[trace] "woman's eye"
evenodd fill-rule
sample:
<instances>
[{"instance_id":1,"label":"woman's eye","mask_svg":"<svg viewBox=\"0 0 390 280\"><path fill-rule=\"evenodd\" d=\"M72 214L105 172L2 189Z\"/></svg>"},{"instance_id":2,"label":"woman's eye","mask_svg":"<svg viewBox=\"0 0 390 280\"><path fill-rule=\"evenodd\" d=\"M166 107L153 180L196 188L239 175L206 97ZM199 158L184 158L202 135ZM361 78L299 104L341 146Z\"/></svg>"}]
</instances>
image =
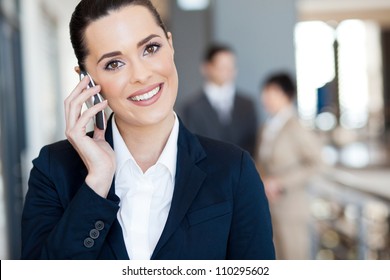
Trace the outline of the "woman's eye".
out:
<instances>
[{"instance_id":1,"label":"woman's eye","mask_svg":"<svg viewBox=\"0 0 390 280\"><path fill-rule=\"evenodd\" d=\"M153 54L157 52L160 46L156 44L152 44L147 46L146 47L144 52L144 56L145 55Z\"/></svg>"},{"instance_id":2,"label":"woman's eye","mask_svg":"<svg viewBox=\"0 0 390 280\"><path fill-rule=\"evenodd\" d=\"M123 67L123 63L119 61L112 61L108 63L107 64L105 68L105 69L110 70L115 70L121 67L122 65Z\"/></svg>"}]
</instances>

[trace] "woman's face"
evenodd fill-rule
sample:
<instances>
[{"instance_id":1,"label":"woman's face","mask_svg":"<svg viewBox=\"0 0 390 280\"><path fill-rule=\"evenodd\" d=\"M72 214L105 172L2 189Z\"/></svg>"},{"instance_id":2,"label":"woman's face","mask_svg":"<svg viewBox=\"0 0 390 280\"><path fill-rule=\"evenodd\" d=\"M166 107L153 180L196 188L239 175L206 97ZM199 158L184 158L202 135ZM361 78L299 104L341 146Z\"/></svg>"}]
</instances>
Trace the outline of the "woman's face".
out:
<instances>
[{"instance_id":1,"label":"woman's face","mask_svg":"<svg viewBox=\"0 0 390 280\"><path fill-rule=\"evenodd\" d=\"M271 84L264 87L261 97L265 110L272 115L274 115L287 106L289 106L291 102L290 101L286 95L279 86L274 84Z\"/></svg>"},{"instance_id":2,"label":"woman's face","mask_svg":"<svg viewBox=\"0 0 390 280\"><path fill-rule=\"evenodd\" d=\"M159 124L173 116L172 112L178 89L178 80L176 68L174 61L174 52L171 33L167 39L163 30L156 22L149 10L142 6L128 6L116 11L112 11L106 16L91 23L87 28L85 33L87 49L89 53L85 61L86 68L96 83L100 85L103 96L107 99L110 107L115 113L118 125L125 123L134 126L143 126Z\"/></svg>"}]
</instances>

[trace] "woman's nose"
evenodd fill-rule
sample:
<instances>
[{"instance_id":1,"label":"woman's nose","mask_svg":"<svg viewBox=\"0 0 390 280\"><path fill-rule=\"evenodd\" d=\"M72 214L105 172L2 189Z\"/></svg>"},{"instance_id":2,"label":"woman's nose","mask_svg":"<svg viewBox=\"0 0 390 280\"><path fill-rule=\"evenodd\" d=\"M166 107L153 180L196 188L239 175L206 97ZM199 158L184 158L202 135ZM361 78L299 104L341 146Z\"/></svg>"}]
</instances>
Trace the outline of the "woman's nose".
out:
<instances>
[{"instance_id":1,"label":"woman's nose","mask_svg":"<svg viewBox=\"0 0 390 280\"><path fill-rule=\"evenodd\" d=\"M151 72L147 64L141 60L136 60L131 63L131 66L129 72L130 82L133 83L143 83L147 82L147 81L151 75Z\"/></svg>"}]
</instances>

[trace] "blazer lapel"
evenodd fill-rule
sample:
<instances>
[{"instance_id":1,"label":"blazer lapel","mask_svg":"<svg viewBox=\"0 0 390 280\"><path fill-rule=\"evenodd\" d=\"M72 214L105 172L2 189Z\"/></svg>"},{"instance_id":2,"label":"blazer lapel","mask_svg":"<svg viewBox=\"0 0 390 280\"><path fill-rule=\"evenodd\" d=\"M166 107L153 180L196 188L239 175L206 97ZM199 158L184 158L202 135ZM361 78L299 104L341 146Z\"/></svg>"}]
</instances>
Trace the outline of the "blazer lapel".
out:
<instances>
[{"instance_id":1,"label":"blazer lapel","mask_svg":"<svg viewBox=\"0 0 390 280\"><path fill-rule=\"evenodd\" d=\"M180 224L196 195L206 176L206 173L199 168L196 163L205 157L205 153L197 138L184 127L180 120L180 126L178 144L177 166L175 187L170 210L167 221L161 236L152 255L151 259L154 259L165 244Z\"/></svg>"},{"instance_id":2,"label":"blazer lapel","mask_svg":"<svg viewBox=\"0 0 390 280\"><path fill-rule=\"evenodd\" d=\"M117 259L122 260L129 259L123 237L122 229L117 219L116 218L110 229L107 239L108 243L112 250L116 258ZM109 143L112 148L114 148L112 130L112 118L113 114L111 114L107 124L107 128L105 134L106 141ZM114 178L111 185L107 198L108 199L115 202L119 204L120 199L115 193L115 178Z\"/></svg>"},{"instance_id":3,"label":"blazer lapel","mask_svg":"<svg viewBox=\"0 0 390 280\"><path fill-rule=\"evenodd\" d=\"M110 229L110 233L108 234L107 239L108 243L112 250L116 259L121 260L129 260L129 258L124 241L123 236L122 229L117 219L116 219L112 225Z\"/></svg>"},{"instance_id":4,"label":"blazer lapel","mask_svg":"<svg viewBox=\"0 0 390 280\"><path fill-rule=\"evenodd\" d=\"M122 230L118 220L116 218L111 226L109 234L107 235L107 239L108 243L112 250L116 258L116 259L123 260L128 260L129 258L124 241ZM107 198L108 199L115 202L119 204L120 199L119 198L115 193L115 179L114 179L110 188Z\"/></svg>"}]
</instances>

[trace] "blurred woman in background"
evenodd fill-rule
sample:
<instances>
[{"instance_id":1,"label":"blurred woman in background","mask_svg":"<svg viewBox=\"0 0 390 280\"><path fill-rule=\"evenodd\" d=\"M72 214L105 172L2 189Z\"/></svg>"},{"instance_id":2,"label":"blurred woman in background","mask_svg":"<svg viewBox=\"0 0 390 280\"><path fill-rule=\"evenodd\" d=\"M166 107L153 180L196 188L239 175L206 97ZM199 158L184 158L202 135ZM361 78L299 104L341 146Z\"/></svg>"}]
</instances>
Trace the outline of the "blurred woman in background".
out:
<instances>
[{"instance_id":1,"label":"blurred woman in background","mask_svg":"<svg viewBox=\"0 0 390 280\"><path fill-rule=\"evenodd\" d=\"M310 214L308 200L305 188L311 176L315 174L321 165L321 146L319 140L309 131L300 124L294 105L296 90L295 84L289 75L285 73L278 73L268 77L262 86L262 101L269 117L259 133L257 155L257 165L265 186L266 193L269 200L274 231L274 237L277 259L309 259L310 239L307 225Z\"/></svg>"}]
</instances>

